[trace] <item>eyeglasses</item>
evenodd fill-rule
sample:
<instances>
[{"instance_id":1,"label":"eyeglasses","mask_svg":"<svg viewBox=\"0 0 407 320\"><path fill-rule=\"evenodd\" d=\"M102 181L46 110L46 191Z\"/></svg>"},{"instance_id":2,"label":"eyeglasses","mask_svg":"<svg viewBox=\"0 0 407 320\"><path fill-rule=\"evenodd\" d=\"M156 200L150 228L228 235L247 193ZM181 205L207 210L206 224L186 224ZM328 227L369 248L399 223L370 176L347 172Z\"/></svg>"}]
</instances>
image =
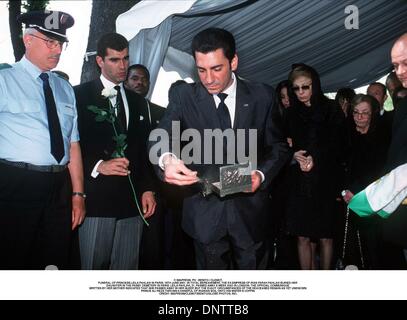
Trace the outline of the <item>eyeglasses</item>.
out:
<instances>
[{"instance_id":1,"label":"eyeglasses","mask_svg":"<svg viewBox=\"0 0 407 320\"><path fill-rule=\"evenodd\" d=\"M365 118L370 116L371 114L371 112L363 112L353 111L353 116L355 117L360 116Z\"/></svg>"},{"instance_id":2,"label":"eyeglasses","mask_svg":"<svg viewBox=\"0 0 407 320\"><path fill-rule=\"evenodd\" d=\"M67 45L67 42L63 42L53 39L47 39L31 34L31 36L42 40L46 42L46 46L50 49L54 49L58 46L60 46L62 50L66 49Z\"/></svg>"},{"instance_id":3,"label":"eyeglasses","mask_svg":"<svg viewBox=\"0 0 407 320\"><path fill-rule=\"evenodd\" d=\"M298 92L296 91L304 90L302 91L309 90L310 90L311 86L311 83L310 85L298 86L294 86L292 87L293 91Z\"/></svg>"}]
</instances>

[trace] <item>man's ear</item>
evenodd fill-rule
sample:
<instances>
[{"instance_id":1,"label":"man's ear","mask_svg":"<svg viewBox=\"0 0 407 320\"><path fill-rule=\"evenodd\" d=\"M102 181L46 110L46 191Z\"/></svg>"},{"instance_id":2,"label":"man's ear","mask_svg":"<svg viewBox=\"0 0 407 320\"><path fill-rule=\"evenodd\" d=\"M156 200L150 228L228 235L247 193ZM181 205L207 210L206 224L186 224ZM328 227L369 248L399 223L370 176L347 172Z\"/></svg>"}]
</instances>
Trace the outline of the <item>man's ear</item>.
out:
<instances>
[{"instance_id":1,"label":"man's ear","mask_svg":"<svg viewBox=\"0 0 407 320\"><path fill-rule=\"evenodd\" d=\"M235 55L231 61L231 69L232 71L236 71L238 64L238 57L236 53Z\"/></svg>"},{"instance_id":2,"label":"man's ear","mask_svg":"<svg viewBox=\"0 0 407 320\"><path fill-rule=\"evenodd\" d=\"M23 42L26 48L31 46L31 38L29 34L25 34L23 37Z\"/></svg>"},{"instance_id":3,"label":"man's ear","mask_svg":"<svg viewBox=\"0 0 407 320\"><path fill-rule=\"evenodd\" d=\"M100 56L96 56L96 61L99 67L102 68L102 67L104 63L104 61L102 57Z\"/></svg>"}]
</instances>

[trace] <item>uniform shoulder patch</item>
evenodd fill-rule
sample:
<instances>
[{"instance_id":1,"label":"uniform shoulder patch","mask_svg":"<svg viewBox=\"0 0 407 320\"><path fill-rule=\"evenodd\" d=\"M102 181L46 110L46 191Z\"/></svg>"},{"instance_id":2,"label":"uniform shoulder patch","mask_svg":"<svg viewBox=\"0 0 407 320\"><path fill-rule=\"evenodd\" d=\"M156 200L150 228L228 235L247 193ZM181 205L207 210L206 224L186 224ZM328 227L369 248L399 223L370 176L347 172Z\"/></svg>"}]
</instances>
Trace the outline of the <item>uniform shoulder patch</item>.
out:
<instances>
[{"instance_id":1,"label":"uniform shoulder patch","mask_svg":"<svg viewBox=\"0 0 407 320\"><path fill-rule=\"evenodd\" d=\"M57 77L66 81L68 82L70 81L63 76L57 73L54 73Z\"/></svg>"},{"instance_id":2,"label":"uniform shoulder patch","mask_svg":"<svg viewBox=\"0 0 407 320\"><path fill-rule=\"evenodd\" d=\"M5 69L11 68L13 67L9 64L5 63L0 63L0 70Z\"/></svg>"}]
</instances>

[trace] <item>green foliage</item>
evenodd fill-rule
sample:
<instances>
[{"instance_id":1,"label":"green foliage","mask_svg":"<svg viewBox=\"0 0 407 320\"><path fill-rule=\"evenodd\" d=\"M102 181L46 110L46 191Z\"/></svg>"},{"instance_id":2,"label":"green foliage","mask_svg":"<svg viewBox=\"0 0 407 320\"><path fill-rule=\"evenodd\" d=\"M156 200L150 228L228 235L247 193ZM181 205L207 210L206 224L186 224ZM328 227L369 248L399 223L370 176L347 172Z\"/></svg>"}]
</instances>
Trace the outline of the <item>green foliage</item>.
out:
<instances>
[{"instance_id":1,"label":"green foliage","mask_svg":"<svg viewBox=\"0 0 407 320\"><path fill-rule=\"evenodd\" d=\"M111 123L115 120L114 119L110 110L107 111L107 110L92 105L87 107L88 109L89 110L96 114L95 120L98 122L109 121L107 122Z\"/></svg>"},{"instance_id":2,"label":"green foliage","mask_svg":"<svg viewBox=\"0 0 407 320\"><path fill-rule=\"evenodd\" d=\"M114 153L112 154L112 158L120 158L125 156L125 151L127 147L126 138L128 137L124 134L120 134L120 135L113 137L113 139L116 143L116 149Z\"/></svg>"},{"instance_id":3,"label":"green foliage","mask_svg":"<svg viewBox=\"0 0 407 320\"><path fill-rule=\"evenodd\" d=\"M125 157L125 151L127 147L126 138L127 140L127 134L118 134L115 125L116 117L115 112L115 108L109 104L109 109L104 109L93 105L87 106L88 110L96 114L95 119L96 122L101 122L106 121L112 124L115 133L112 139L116 142L116 146L115 150L112 155L112 158L118 158Z\"/></svg>"},{"instance_id":4,"label":"green foliage","mask_svg":"<svg viewBox=\"0 0 407 320\"><path fill-rule=\"evenodd\" d=\"M27 12L46 9L46 8L49 3L49 1L47 0L25 0L22 5L24 9L26 9Z\"/></svg>"}]
</instances>

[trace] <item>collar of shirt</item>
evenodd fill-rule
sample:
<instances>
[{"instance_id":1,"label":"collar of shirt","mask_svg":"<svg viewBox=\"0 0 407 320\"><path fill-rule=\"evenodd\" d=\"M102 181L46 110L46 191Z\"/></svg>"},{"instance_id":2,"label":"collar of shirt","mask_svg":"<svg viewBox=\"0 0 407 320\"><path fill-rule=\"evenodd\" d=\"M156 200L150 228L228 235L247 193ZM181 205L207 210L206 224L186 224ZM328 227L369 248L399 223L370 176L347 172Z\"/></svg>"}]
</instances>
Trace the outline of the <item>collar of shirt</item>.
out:
<instances>
[{"instance_id":1,"label":"collar of shirt","mask_svg":"<svg viewBox=\"0 0 407 320\"><path fill-rule=\"evenodd\" d=\"M229 111L231 118L231 123L233 128L235 116L236 102L236 96L237 84L236 77L234 73L232 73L232 78L233 82L232 83L228 88L223 91L222 92L228 95L225 100L225 103ZM215 94L213 96L215 103L217 109L220 103L221 102L219 97Z\"/></svg>"},{"instance_id":2,"label":"collar of shirt","mask_svg":"<svg viewBox=\"0 0 407 320\"><path fill-rule=\"evenodd\" d=\"M21 66L25 69L27 73L35 79L39 79L39 75L42 73L41 69L40 69L29 60L27 59L25 55L24 55L20 62L19 62ZM48 73L50 72L45 72Z\"/></svg>"},{"instance_id":3,"label":"collar of shirt","mask_svg":"<svg viewBox=\"0 0 407 320\"><path fill-rule=\"evenodd\" d=\"M126 95L124 90L123 83L117 84L116 84L105 78L103 74L101 74L100 79L102 83L104 88L109 89L111 89L118 85L120 86L120 89L124 105L124 106L126 117L127 126L128 126L129 120L129 108ZM113 106L116 104L116 96L110 98L110 100Z\"/></svg>"}]
</instances>

